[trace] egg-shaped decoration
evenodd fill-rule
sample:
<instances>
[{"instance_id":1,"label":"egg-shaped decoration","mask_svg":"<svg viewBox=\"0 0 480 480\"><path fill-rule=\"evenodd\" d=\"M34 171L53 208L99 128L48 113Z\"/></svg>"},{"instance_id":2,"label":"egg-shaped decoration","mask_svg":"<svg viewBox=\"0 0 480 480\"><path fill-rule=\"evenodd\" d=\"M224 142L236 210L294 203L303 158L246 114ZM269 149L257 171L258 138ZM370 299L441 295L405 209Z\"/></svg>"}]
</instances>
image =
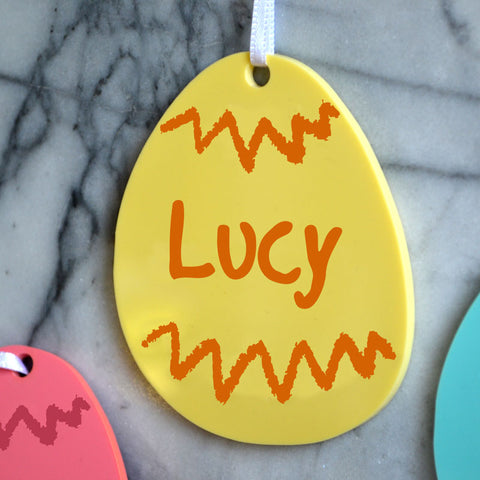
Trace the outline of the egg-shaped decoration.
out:
<instances>
[{"instance_id":1,"label":"egg-shaped decoration","mask_svg":"<svg viewBox=\"0 0 480 480\"><path fill-rule=\"evenodd\" d=\"M390 191L373 152L359 126L335 92L311 68L281 55L268 56L270 78L264 87L255 84L248 53L238 53L214 63L191 82L166 111L142 151L128 183L120 209L116 232L114 267L115 294L122 328L132 354L144 375L164 399L182 415L204 429L235 440L264 444L302 444L324 440L352 429L379 411L393 397L407 369L413 337L413 291L409 259L401 225Z\"/></svg>"},{"instance_id":2,"label":"egg-shaped decoration","mask_svg":"<svg viewBox=\"0 0 480 480\"><path fill-rule=\"evenodd\" d=\"M480 354L479 346L480 338L480 297L479 295L468 311L457 332L450 347L441 375L436 398L434 438L434 451L438 480L460 479L465 480L475 480L480 478Z\"/></svg>"},{"instance_id":3,"label":"egg-shaped decoration","mask_svg":"<svg viewBox=\"0 0 480 480\"><path fill-rule=\"evenodd\" d=\"M48 352L27 346L9 346L0 348L4 352L10 352L29 364L31 369L26 377L5 369L0 369L0 475L1 479L83 480L90 479L127 480L124 464L114 433L102 408L88 384L72 366L60 358Z\"/></svg>"}]
</instances>

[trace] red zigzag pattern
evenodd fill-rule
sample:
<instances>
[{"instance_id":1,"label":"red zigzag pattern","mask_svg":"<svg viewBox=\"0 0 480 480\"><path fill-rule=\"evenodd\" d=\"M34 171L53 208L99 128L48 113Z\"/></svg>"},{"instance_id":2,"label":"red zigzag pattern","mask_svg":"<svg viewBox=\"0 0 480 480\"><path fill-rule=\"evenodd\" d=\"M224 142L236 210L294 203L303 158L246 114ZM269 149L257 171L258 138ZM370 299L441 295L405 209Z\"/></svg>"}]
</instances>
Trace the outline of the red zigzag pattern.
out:
<instances>
[{"instance_id":1,"label":"red zigzag pattern","mask_svg":"<svg viewBox=\"0 0 480 480\"><path fill-rule=\"evenodd\" d=\"M33 417L26 406L19 405L6 425L3 429L0 423L0 449L5 450L9 447L11 438L22 420L32 434L39 439L40 443L47 445L53 445L58 436L57 427L58 422L64 423L70 427L75 428L79 427L82 422L81 412L84 410L88 411L91 407L84 398L76 396L72 403L72 409L69 411L64 411L53 404L48 406L46 412L46 423L43 427L38 420Z\"/></svg>"}]
</instances>

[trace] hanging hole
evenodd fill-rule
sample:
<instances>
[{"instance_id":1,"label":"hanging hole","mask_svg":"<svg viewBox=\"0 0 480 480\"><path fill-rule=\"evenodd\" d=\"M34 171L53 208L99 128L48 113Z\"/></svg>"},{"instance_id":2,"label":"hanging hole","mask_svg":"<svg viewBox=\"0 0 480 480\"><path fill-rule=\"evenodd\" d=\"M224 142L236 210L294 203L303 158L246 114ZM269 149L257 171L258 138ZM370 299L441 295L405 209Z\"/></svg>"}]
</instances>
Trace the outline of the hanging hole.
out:
<instances>
[{"instance_id":1,"label":"hanging hole","mask_svg":"<svg viewBox=\"0 0 480 480\"><path fill-rule=\"evenodd\" d=\"M29 355L24 355L26 356L21 356L21 359L26 368L28 372L27 374L18 373L18 374L20 377L24 377L28 375L32 370L33 366L33 360L31 356Z\"/></svg>"},{"instance_id":2,"label":"hanging hole","mask_svg":"<svg viewBox=\"0 0 480 480\"><path fill-rule=\"evenodd\" d=\"M265 86L268 82L270 78L270 70L268 66L263 67L257 66L256 65L253 69L253 78L257 86L261 87Z\"/></svg>"}]
</instances>

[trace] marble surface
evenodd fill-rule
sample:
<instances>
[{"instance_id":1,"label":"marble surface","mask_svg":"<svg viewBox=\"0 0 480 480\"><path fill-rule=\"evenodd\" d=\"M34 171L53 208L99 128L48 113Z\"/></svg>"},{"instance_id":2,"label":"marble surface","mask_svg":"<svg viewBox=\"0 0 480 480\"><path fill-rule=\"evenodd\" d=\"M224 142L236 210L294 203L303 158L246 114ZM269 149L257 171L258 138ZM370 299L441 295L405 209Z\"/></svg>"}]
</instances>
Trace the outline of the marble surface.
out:
<instances>
[{"instance_id":1,"label":"marble surface","mask_svg":"<svg viewBox=\"0 0 480 480\"><path fill-rule=\"evenodd\" d=\"M112 266L115 221L123 191L140 149L167 106L198 72L224 55L248 49L252 0L1 0L0 15L0 344L27 344L57 353L77 367L94 389L115 430L130 480L193 478L198 479L435 479L432 439L436 385L449 344L468 307L480 289L480 3L476 0L341 0L333 2L309 0L277 2L277 51L308 63L336 89L367 134L385 172L402 219L410 251L416 292L416 333L411 363L405 380L391 403L375 418L351 432L320 444L282 448L240 444L203 432L172 411L150 387L133 362L120 329L113 295Z\"/></svg>"}]
</instances>

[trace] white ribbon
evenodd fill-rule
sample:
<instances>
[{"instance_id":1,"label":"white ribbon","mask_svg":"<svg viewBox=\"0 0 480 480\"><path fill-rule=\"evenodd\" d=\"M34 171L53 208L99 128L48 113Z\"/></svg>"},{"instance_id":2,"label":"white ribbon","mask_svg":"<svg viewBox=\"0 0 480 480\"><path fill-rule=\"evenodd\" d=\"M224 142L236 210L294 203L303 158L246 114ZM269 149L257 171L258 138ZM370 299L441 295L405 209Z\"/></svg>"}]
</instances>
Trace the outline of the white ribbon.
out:
<instances>
[{"instance_id":1,"label":"white ribbon","mask_svg":"<svg viewBox=\"0 0 480 480\"><path fill-rule=\"evenodd\" d=\"M266 59L267 55L274 53L275 45L275 0L254 0L250 44L250 61L253 66L267 67Z\"/></svg>"},{"instance_id":2,"label":"white ribbon","mask_svg":"<svg viewBox=\"0 0 480 480\"><path fill-rule=\"evenodd\" d=\"M5 369L16 372L26 375L29 373L27 369L21 359L16 355L10 352L0 351L0 368Z\"/></svg>"}]
</instances>

